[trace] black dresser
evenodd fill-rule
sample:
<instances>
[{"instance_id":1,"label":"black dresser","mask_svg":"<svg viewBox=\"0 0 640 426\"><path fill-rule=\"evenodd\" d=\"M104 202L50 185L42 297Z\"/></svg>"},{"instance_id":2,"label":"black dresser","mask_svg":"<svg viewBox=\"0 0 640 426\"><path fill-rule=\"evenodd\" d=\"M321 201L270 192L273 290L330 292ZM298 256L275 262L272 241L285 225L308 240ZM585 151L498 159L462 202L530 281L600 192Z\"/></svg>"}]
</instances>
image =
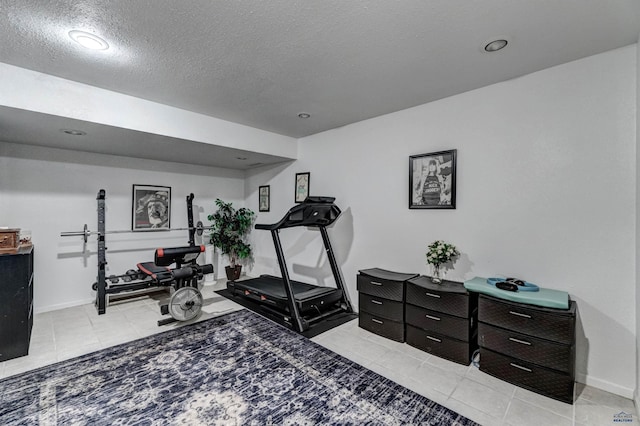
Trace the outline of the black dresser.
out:
<instances>
[{"instance_id":1,"label":"black dresser","mask_svg":"<svg viewBox=\"0 0 640 426\"><path fill-rule=\"evenodd\" d=\"M478 297L476 293L469 293L460 282L444 281L440 284L433 284L428 276L420 276L408 280L406 284L406 342L410 345L443 358L465 365L470 365L473 352L477 349L477 317Z\"/></svg>"},{"instance_id":2,"label":"black dresser","mask_svg":"<svg viewBox=\"0 0 640 426\"><path fill-rule=\"evenodd\" d=\"M478 337L480 348L480 370L506 381L554 399L572 404L575 375L575 339L576 305L572 300L567 310L541 307L504 300L480 294L478 316L479 324Z\"/></svg>"},{"instance_id":3,"label":"black dresser","mask_svg":"<svg viewBox=\"0 0 640 426\"><path fill-rule=\"evenodd\" d=\"M364 329L392 340L400 342L405 342L405 324L404 319L405 315L404 306L405 281L418 275L399 273L376 268L359 270L357 278L357 287L359 294L359 326Z\"/></svg>"},{"instance_id":4,"label":"black dresser","mask_svg":"<svg viewBox=\"0 0 640 426\"><path fill-rule=\"evenodd\" d=\"M0 362L26 355L28 354L33 318L33 245L26 248L20 248L16 254L6 254L0 255Z\"/></svg>"}]
</instances>

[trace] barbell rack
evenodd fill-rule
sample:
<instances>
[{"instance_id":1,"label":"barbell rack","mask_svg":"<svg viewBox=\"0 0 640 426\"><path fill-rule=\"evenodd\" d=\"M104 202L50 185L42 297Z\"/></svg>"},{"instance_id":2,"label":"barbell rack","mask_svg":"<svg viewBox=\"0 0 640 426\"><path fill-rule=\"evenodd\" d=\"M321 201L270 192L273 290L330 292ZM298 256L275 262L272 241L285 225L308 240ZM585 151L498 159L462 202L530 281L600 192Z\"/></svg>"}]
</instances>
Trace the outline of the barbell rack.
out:
<instances>
[{"instance_id":1,"label":"barbell rack","mask_svg":"<svg viewBox=\"0 0 640 426\"><path fill-rule=\"evenodd\" d=\"M137 290L149 287L149 283L144 281L113 286L107 286L106 267L107 263L106 256L106 235L131 233L150 232L148 231L118 230L106 230L106 216L105 211L106 191L100 188L96 197L97 203L97 207L98 231L91 231L85 223L82 231L61 232L59 236L64 237L81 236L86 247L89 236L96 235L98 246L98 269L97 280L94 284L96 293L95 307L100 315L106 313L107 301L108 294L116 294L124 291ZM188 227L157 229L153 231L169 232L172 231L189 231L189 246L195 246L195 235L203 235L204 231L213 229L212 226L204 226L202 222L198 221L195 227L193 224L193 208L192 203L195 195L191 194L186 197L188 218ZM191 284L197 287L197 280Z\"/></svg>"},{"instance_id":2,"label":"barbell rack","mask_svg":"<svg viewBox=\"0 0 640 426\"><path fill-rule=\"evenodd\" d=\"M85 243L87 243L89 236L93 235L102 236L110 234L142 233L151 231L116 230L94 231L90 231L85 223L82 231L69 231L60 233L60 237L66 237L79 236L83 237ZM169 228L159 229L153 230L159 232L186 231L194 231L199 236L203 235L205 230L211 230L214 226L203 226L202 222L198 220L196 226L187 227Z\"/></svg>"}]
</instances>

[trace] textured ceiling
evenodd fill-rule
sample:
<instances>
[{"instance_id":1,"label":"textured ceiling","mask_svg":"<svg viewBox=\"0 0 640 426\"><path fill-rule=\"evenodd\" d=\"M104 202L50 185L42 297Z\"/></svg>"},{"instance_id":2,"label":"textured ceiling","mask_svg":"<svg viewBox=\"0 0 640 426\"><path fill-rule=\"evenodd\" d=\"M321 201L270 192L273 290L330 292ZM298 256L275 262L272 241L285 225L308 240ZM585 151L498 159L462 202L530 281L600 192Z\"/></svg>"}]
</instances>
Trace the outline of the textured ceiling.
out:
<instances>
[{"instance_id":1,"label":"textured ceiling","mask_svg":"<svg viewBox=\"0 0 640 426\"><path fill-rule=\"evenodd\" d=\"M316 0L223 1L201 0L140 0L84 1L0 0L0 61L14 65L289 136L300 137L414 106L636 42L640 33L638 0L428 0ZM66 36L72 28L92 32L106 39L111 47L105 51L88 51ZM504 50L488 55L481 47L494 38L506 38L510 43ZM311 118L303 120L296 116L300 111L311 113Z\"/></svg>"}]
</instances>

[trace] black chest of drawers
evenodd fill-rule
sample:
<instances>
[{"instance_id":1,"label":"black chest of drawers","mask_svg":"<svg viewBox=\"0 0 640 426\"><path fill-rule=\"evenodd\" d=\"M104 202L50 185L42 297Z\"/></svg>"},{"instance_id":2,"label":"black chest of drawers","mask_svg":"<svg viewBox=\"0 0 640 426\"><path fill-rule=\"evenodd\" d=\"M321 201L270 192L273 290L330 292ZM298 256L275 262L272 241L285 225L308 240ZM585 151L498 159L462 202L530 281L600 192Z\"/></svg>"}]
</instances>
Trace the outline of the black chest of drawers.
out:
<instances>
[{"instance_id":1,"label":"black chest of drawers","mask_svg":"<svg viewBox=\"0 0 640 426\"><path fill-rule=\"evenodd\" d=\"M33 247L19 249L18 254L8 254L0 255L0 362L29 354L28 353L33 320Z\"/></svg>"},{"instance_id":2,"label":"black chest of drawers","mask_svg":"<svg viewBox=\"0 0 640 426\"><path fill-rule=\"evenodd\" d=\"M466 365L470 365L472 354L477 348L477 294L467 292L462 283L444 280L442 284L433 284L429 277L421 276L406 281L406 342L410 345L443 358Z\"/></svg>"},{"instance_id":3,"label":"black chest of drawers","mask_svg":"<svg viewBox=\"0 0 640 426\"><path fill-rule=\"evenodd\" d=\"M499 378L537 393L568 403L573 403L573 393L574 385L576 304L572 300L567 310L540 307L508 301L480 294L478 317L479 322L478 339L480 347L480 370Z\"/></svg>"},{"instance_id":4,"label":"black chest of drawers","mask_svg":"<svg viewBox=\"0 0 640 426\"><path fill-rule=\"evenodd\" d=\"M377 268L372 268L359 271L357 278L357 287L359 294L359 326L364 329L392 340L400 342L405 342L405 325L404 321L405 311L404 303L405 281L418 275L412 274L399 273Z\"/></svg>"}]
</instances>

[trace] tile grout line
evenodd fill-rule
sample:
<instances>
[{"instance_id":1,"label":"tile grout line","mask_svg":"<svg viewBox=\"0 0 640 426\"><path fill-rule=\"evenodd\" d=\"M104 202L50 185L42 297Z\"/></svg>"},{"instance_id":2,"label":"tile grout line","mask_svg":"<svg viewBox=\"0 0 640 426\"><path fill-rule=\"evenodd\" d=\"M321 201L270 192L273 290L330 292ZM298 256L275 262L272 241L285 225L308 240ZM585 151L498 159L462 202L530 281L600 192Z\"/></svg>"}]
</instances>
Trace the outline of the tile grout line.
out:
<instances>
[{"instance_id":1,"label":"tile grout line","mask_svg":"<svg viewBox=\"0 0 640 426\"><path fill-rule=\"evenodd\" d=\"M501 420L502 420L502 424L505 424L506 422L506 418L516 393L516 388L514 388L511 393L511 396L508 403L504 413Z\"/></svg>"}]
</instances>

